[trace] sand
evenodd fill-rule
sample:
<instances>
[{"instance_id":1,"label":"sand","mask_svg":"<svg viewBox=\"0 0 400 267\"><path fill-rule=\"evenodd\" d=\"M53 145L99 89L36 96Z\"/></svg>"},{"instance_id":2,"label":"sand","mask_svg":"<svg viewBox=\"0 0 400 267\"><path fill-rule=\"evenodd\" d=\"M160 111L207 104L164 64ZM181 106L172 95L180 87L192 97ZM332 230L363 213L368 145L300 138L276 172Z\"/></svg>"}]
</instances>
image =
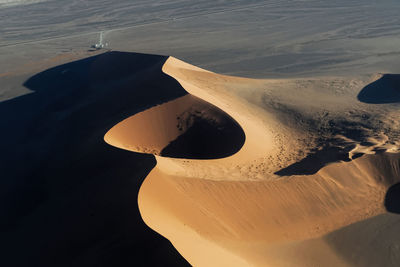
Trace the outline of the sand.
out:
<instances>
[{"instance_id":1,"label":"sand","mask_svg":"<svg viewBox=\"0 0 400 267\"><path fill-rule=\"evenodd\" d=\"M4 101L0 103L0 123L5 126L0 133L2 172L0 191L3 202L0 208L2 230L0 244L4 252L0 261L5 266L187 266L188 262L195 266L396 266L399 261L399 143L398 100L399 76L394 74L357 75L283 79L252 79L221 75L201 69L172 57L122 52L107 52L67 54L25 64L0 73L1 82L9 91L4 90Z\"/></svg>"},{"instance_id":2,"label":"sand","mask_svg":"<svg viewBox=\"0 0 400 267\"><path fill-rule=\"evenodd\" d=\"M230 266L251 264L268 265L355 266L398 266L399 187L391 177L397 167L398 129L398 75L400 67L399 1L348 0L272 1L247 0L195 1L176 0L172 1L84 1L0 0L0 17L4 18L0 30L0 189L0 266L185 266L189 265L170 243L169 239L192 264L208 266L220 259ZM152 119L152 107L174 108L174 102L197 97L202 104L179 119L172 117L162 125L163 119L172 113L154 115L158 123L144 122L130 125L141 134L130 132L118 146L131 146L128 150L109 145L102 139L111 128L143 111ZM146 54L89 52L91 45L98 43L100 30L111 50ZM167 57L147 54L169 55L204 69L229 75L263 79L255 80L216 75ZM137 199L141 187L141 195L141 217ZM160 133L156 136L155 131L171 131L168 137ZM174 123L184 131L178 132L169 123ZM143 153L148 148L159 157Z\"/></svg>"},{"instance_id":3,"label":"sand","mask_svg":"<svg viewBox=\"0 0 400 267\"><path fill-rule=\"evenodd\" d=\"M389 192L399 180L399 132L396 106L382 106L369 104L388 103L389 99L397 103L399 80L396 75L378 75L353 78L327 77L311 79L250 79L221 75L201 69L169 56L161 70L176 81L188 94L137 113L111 128L103 138L110 145L135 152L155 154L157 164L144 180L139 192L138 201L141 216L147 225L168 239L190 264L197 266L394 266L399 262L400 248L398 229L399 215L387 212L396 210L395 194ZM193 117L198 118L206 127L198 127ZM193 150L190 146L198 141L202 144Z\"/></svg>"}]
</instances>

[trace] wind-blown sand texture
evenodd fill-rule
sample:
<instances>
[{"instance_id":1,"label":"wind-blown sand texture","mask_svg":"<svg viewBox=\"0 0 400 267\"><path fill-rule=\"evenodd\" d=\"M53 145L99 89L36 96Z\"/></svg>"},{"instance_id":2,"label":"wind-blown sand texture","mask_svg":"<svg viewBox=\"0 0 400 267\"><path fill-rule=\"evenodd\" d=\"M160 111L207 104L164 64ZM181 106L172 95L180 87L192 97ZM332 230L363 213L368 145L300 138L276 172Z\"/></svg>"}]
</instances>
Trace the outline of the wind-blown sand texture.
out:
<instances>
[{"instance_id":1,"label":"wind-blown sand texture","mask_svg":"<svg viewBox=\"0 0 400 267\"><path fill-rule=\"evenodd\" d=\"M190 263L196 266L397 266L399 261L399 237L400 190L398 181L399 101L399 75L394 74L357 76L254 80L220 75L200 69L171 57L113 51L105 53L66 53L62 56L30 62L12 70L0 73L1 84L11 90L5 91L0 106L0 123L4 126L0 132L0 160L2 164L0 226L1 266L188 266L168 240L150 229L147 225L167 238Z\"/></svg>"},{"instance_id":2,"label":"wind-blown sand texture","mask_svg":"<svg viewBox=\"0 0 400 267\"><path fill-rule=\"evenodd\" d=\"M179 82L176 86L177 90L185 89L186 94L144 110L124 120L110 129L103 139L111 145L136 152L154 154L157 162L142 184L138 198L140 214L147 225L170 240L177 250L194 266L395 266L400 260L400 233L398 229L399 215L388 212L398 213L397 188L395 184L399 182L399 128L398 119L399 79L397 75L380 75L357 78L341 78L329 77L316 79L278 80L257 80L220 75L193 66L169 56L166 62L150 69L162 68L162 72ZM394 105L376 105L390 102Z\"/></svg>"}]
</instances>

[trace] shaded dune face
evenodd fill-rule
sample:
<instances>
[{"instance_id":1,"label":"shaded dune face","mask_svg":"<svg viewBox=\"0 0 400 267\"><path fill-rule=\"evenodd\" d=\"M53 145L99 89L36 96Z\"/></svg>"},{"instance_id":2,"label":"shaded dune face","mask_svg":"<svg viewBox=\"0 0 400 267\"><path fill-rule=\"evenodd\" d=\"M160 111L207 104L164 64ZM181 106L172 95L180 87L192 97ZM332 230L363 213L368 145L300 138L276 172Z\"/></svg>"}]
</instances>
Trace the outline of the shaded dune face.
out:
<instances>
[{"instance_id":1,"label":"shaded dune face","mask_svg":"<svg viewBox=\"0 0 400 267\"><path fill-rule=\"evenodd\" d=\"M385 205L386 210L390 212L400 214L400 183L397 183L388 188L390 189L386 192L384 205Z\"/></svg>"},{"instance_id":2,"label":"shaded dune face","mask_svg":"<svg viewBox=\"0 0 400 267\"><path fill-rule=\"evenodd\" d=\"M21 66L10 85L20 88L26 75L32 75L22 85L31 92L0 102L0 121L3 126L0 132L1 161L0 197L3 202L0 206L1 248L0 266L189 266L187 262L181 257L168 240L148 228L141 218L137 202L137 196L142 182L156 164L154 157L122 150L107 145L103 140L104 134L114 125L131 115L187 94L174 79L160 71L167 58L163 56L114 51L103 53L99 51L86 58L74 60L83 55L68 52ZM1 86L9 84L2 79Z\"/></svg>"},{"instance_id":3,"label":"shaded dune face","mask_svg":"<svg viewBox=\"0 0 400 267\"><path fill-rule=\"evenodd\" d=\"M245 139L245 135L242 129L237 122L222 110L203 100L189 94L172 101L154 107L139 113L121 122L112 128L105 136L105 141L111 145L136 152L149 153L161 156L173 158L204 159L214 159L226 157L234 154L243 146Z\"/></svg>"},{"instance_id":4,"label":"shaded dune face","mask_svg":"<svg viewBox=\"0 0 400 267\"><path fill-rule=\"evenodd\" d=\"M400 74L384 74L381 78L374 82L368 85L362 89L358 96L358 100L365 103L374 104L383 104L396 103L400 102Z\"/></svg>"}]
</instances>

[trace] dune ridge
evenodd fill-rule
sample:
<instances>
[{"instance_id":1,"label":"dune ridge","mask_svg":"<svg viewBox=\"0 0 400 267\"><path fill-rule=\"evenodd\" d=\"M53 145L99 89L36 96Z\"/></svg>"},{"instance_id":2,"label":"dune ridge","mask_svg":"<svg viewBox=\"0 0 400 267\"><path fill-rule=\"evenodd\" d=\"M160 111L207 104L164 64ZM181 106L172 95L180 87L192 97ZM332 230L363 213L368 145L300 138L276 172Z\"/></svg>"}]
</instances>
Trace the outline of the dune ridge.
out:
<instances>
[{"instance_id":1,"label":"dune ridge","mask_svg":"<svg viewBox=\"0 0 400 267\"><path fill-rule=\"evenodd\" d=\"M399 182L398 124L390 124L397 114L388 108L381 109L380 125L368 117L379 109L356 101L356 94L372 78L348 79L328 78L324 80L257 80L219 75L196 67L170 56L162 67L163 72L176 80L189 94L136 114L113 127L105 136L105 141L114 146L137 152L155 154L157 164L144 181L139 191L138 202L141 215L147 225L170 240L180 253L194 266L373 266L376 260L367 261L374 247L368 245L358 258L352 255L352 248L342 249L353 242L363 228L362 223L375 220L368 234L399 220L398 215L387 213L384 199L389 187ZM195 109L218 129L221 121L228 121L227 131L219 131L232 144L233 150L226 151L226 145L216 146L221 142L213 142L213 134L204 138L215 148L207 158L201 153L184 158L186 143L177 144L166 156L162 151L195 125L187 118L180 122L181 114L200 104ZM379 241L374 242L389 242L393 255L400 251L395 239ZM386 266L395 266L398 259L394 256L385 259ZM343 237L342 231L348 227L357 229ZM394 228L385 234L388 238L396 233ZM370 239L366 234L365 243L372 242L373 234Z\"/></svg>"}]
</instances>

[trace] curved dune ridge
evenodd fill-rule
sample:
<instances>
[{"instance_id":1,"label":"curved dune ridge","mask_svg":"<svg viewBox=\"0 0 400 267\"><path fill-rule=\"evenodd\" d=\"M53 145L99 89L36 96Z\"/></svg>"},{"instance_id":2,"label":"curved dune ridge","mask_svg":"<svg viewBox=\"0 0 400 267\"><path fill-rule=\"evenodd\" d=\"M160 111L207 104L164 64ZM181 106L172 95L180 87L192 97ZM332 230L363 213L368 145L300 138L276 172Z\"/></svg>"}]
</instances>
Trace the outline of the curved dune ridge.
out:
<instances>
[{"instance_id":1,"label":"curved dune ridge","mask_svg":"<svg viewBox=\"0 0 400 267\"><path fill-rule=\"evenodd\" d=\"M137 152L154 154L158 163L142 184L138 198L141 215L147 225L170 240L177 250L194 266L394 266L400 261L400 240L399 231L398 198L394 194L399 178L400 165L398 137L397 110L390 107L370 106L357 100L358 93L372 78L349 79L257 80L220 75L192 66L170 56L163 66L162 71L177 81L189 94L138 113L116 125L104 136L106 142L117 147Z\"/></svg>"},{"instance_id":2,"label":"curved dune ridge","mask_svg":"<svg viewBox=\"0 0 400 267\"><path fill-rule=\"evenodd\" d=\"M235 153L240 149L244 142L245 136L243 131L239 125L228 115L216 107L192 95L188 94L172 101L146 110L127 119L112 128L105 136L105 141L114 146L138 152L147 153L168 157L177 158L204 159L219 158L226 157Z\"/></svg>"}]
</instances>

